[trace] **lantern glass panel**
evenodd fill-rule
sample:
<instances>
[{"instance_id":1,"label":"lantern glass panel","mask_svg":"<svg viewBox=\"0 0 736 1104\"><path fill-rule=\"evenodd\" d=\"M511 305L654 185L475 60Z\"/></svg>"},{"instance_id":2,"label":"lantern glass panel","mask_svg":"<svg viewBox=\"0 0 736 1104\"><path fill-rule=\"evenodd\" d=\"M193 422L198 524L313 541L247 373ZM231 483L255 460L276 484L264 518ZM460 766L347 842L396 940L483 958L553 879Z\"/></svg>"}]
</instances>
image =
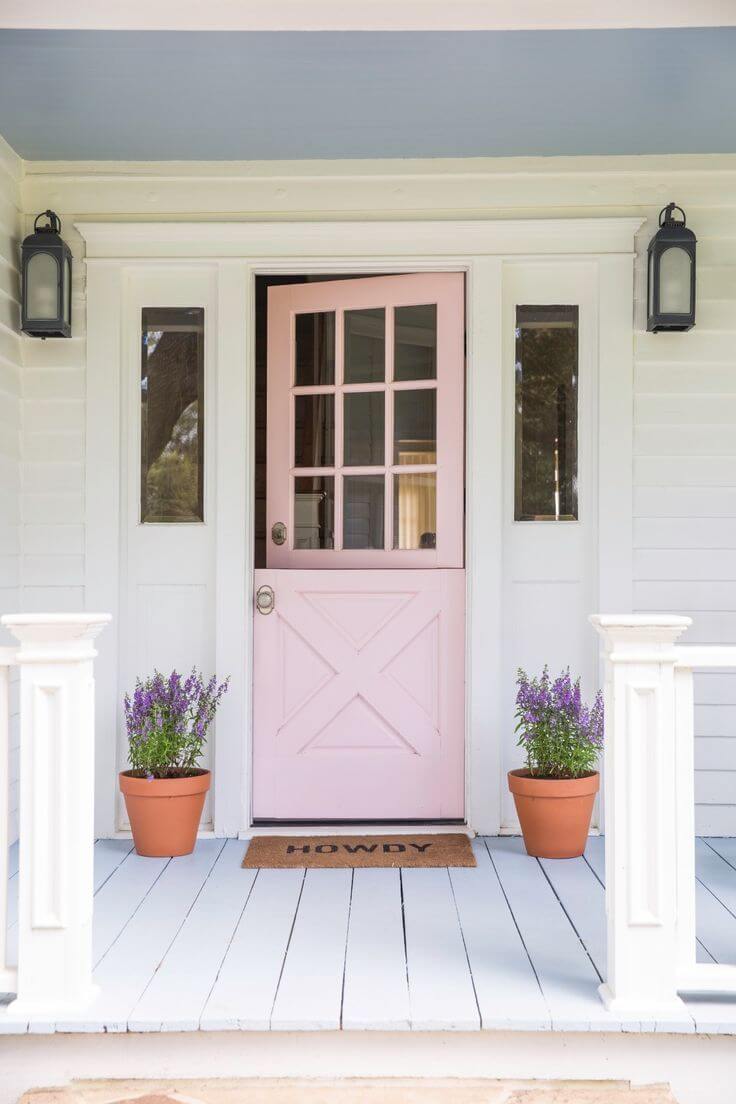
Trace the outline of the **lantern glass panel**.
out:
<instances>
[{"instance_id":1,"label":"lantern glass panel","mask_svg":"<svg viewBox=\"0 0 736 1104\"><path fill-rule=\"evenodd\" d=\"M64 295L64 319L70 326L71 322L71 264L68 256L65 260Z\"/></svg>"},{"instance_id":2,"label":"lantern glass panel","mask_svg":"<svg viewBox=\"0 0 736 1104\"><path fill-rule=\"evenodd\" d=\"M26 290L27 318L35 320L47 320L57 318L59 309L58 295L59 281L59 263L55 256L46 252L39 252L31 256L26 267Z\"/></svg>"},{"instance_id":3,"label":"lantern glass panel","mask_svg":"<svg viewBox=\"0 0 736 1104\"><path fill-rule=\"evenodd\" d=\"M659 314L689 314L691 301L691 256L678 245L666 249L661 255L659 277Z\"/></svg>"}]
</instances>

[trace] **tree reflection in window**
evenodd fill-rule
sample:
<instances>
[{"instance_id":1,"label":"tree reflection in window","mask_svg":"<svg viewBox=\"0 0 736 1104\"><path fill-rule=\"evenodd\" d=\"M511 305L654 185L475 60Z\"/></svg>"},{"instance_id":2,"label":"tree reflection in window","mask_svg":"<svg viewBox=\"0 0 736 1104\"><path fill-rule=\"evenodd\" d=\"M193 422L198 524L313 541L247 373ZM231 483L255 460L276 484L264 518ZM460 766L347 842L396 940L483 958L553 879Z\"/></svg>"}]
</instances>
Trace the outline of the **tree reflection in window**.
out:
<instances>
[{"instance_id":1,"label":"tree reflection in window","mask_svg":"<svg viewBox=\"0 0 736 1104\"><path fill-rule=\"evenodd\" d=\"M517 306L515 343L515 520L576 520L578 516L578 461L577 422L578 360L578 306Z\"/></svg>"},{"instance_id":2,"label":"tree reflection in window","mask_svg":"<svg viewBox=\"0 0 736 1104\"><path fill-rule=\"evenodd\" d=\"M148 523L203 522L204 390L204 308L144 308L142 312L141 409L141 520Z\"/></svg>"}]
</instances>

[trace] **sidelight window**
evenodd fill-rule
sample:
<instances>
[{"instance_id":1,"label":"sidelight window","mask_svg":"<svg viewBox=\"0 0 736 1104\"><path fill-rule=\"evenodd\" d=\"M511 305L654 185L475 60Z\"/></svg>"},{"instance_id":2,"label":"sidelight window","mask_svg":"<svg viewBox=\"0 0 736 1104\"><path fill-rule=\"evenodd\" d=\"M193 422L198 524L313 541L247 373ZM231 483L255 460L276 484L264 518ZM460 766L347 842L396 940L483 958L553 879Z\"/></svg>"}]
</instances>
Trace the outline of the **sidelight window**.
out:
<instances>
[{"instance_id":1,"label":"sidelight window","mask_svg":"<svg viewBox=\"0 0 736 1104\"><path fill-rule=\"evenodd\" d=\"M578 306L535 306L523 305L516 308L515 353L515 520L578 520Z\"/></svg>"},{"instance_id":2,"label":"sidelight window","mask_svg":"<svg viewBox=\"0 0 736 1104\"><path fill-rule=\"evenodd\" d=\"M142 312L141 382L141 520L145 523L203 522L204 450L204 308L144 308Z\"/></svg>"}]
</instances>

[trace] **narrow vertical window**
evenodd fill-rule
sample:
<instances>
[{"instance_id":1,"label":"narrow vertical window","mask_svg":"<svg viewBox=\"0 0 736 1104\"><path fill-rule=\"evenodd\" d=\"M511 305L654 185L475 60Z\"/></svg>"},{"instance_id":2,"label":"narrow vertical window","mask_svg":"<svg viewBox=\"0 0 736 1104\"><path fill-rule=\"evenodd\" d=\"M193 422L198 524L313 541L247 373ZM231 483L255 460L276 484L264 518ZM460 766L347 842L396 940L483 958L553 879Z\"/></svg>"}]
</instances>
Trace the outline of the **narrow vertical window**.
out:
<instances>
[{"instance_id":1,"label":"narrow vertical window","mask_svg":"<svg viewBox=\"0 0 736 1104\"><path fill-rule=\"evenodd\" d=\"M141 407L141 519L143 523L203 522L204 452L204 308L144 308L142 312Z\"/></svg>"},{"instance_id":2,"label":"narrow vertical window","mask_svg":"<svg viewBox=\"0 0 736 1104\"><path fill-rule=\"evenodd\" d=\"M515 520L578 520L578 447L577 424L578 364L578 306L529 306L517 306L515 337Z\"/></svg>"}]
</instances>

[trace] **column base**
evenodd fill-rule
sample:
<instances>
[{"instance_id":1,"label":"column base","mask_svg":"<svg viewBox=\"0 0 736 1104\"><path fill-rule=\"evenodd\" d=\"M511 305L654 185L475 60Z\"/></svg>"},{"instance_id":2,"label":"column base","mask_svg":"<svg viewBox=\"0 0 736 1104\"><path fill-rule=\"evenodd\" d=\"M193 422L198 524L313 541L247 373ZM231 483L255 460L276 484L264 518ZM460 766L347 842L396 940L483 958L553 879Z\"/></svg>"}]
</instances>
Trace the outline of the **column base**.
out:
<instances>
[{"instance_id":1,"label":"column base","mask_svg":"<svg viewBox=\"0 0 736 1104\"><path fill-rule=\"evenodd\" d=\"M598 993L605 1008L623 1022L640 1022L655 1023L660 1030L667 1030L670 1026L681 1030L683 1026L690 1026L694 1031L694 1021L684 1001L675 993L670 1001L647 1000L641 997L617 997L606 983L598 987Z\"/></svg>"}]
</instances>

